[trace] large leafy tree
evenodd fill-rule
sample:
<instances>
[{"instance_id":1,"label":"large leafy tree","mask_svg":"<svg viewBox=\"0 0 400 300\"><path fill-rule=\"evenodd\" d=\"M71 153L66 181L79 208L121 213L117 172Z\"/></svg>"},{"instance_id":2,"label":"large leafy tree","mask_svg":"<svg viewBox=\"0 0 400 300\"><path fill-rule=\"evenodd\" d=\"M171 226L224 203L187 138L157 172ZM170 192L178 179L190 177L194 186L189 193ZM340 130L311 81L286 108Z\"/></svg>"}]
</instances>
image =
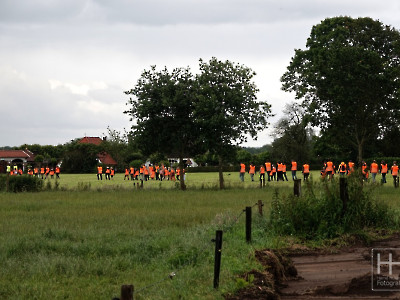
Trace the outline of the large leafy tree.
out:
<instances>
[{"instance_id":1,"label":"large leafy tree","mask_svg":"<svg viewBox=\"0 0 400 300\"><path fill-rule=\"evenodd\" d=\"M299 162L310 162L312 143L312 139L314 134L312 129L309 125L309 117L304 107L297 103L291 103L286 105L283 111L284 115L276 124L273 133L275 139L273 143L272 155L273 159L282 160L288 162L293 159Z\"/></svg>"},{"instance_id":2,"label":"large leafy tree","mask_svg":"<svg viewBox=\"0 0 400 300\"><path fill-rule=\"evenodd\" d=\"M201 59L199 64L200 72L197 77L198 91L198 100L196 104L195 117L199 125L202 139L209 151L219 156L219 174L220 188L224 189L224 182L222 170L224 160L231 157L234 153L237 145L246 141L249 136L256 139L257 133L266 128L268 124L267 120L271 113L269 104L262 101L257 101L256 94L258 90L252 78L257 74L248 67L228 61L221 61L216 58L212 58L209 62L205 62Z\"/></svg>"},{"instance_id":3,"label":"large leafy tree","mask_svg":"<svg viewBox=\"0 0 400 300\"><path fill-rule=\"evenodd\" d=\"M177 68L170 72L165 67L162 71L157 71L155 65L149 70L145 70L142 74L134 88L125 92L128 95L133 95L128 102L129 108L125 113L131 116L131 121L135 122L132 127L135 138L144 155L149 155L156 152L167 155L172 155L177 156L180 160L180 170L184 168L183 161L183 157L195 154L196 134L198 131L193 116L195 93L193 76L188 68ZM181 189L185 190L184 176L180 176L180 181Z\"/></svg>"},{"instance_id":4,"label":"large leafy tree","mask_svg":"<svg viewBox=\"0 0 400 300\"><path fill-rule=\"evenodd\" d=\"M295 92L297 99L302 99L309 112L313 117L313 124L321 127L322 133L326 133L335 138L331 142L346 143L353 146L358 154L358 161L362 160L365 145L378 137L390 127L399 120L400 98L400 36L399 31L378 21L368 18L335 17L326 19L312 28L311 34L306 43L306 50L296 49L286 73L282 76L283 90Z\"/></svg>"}]
</instances>

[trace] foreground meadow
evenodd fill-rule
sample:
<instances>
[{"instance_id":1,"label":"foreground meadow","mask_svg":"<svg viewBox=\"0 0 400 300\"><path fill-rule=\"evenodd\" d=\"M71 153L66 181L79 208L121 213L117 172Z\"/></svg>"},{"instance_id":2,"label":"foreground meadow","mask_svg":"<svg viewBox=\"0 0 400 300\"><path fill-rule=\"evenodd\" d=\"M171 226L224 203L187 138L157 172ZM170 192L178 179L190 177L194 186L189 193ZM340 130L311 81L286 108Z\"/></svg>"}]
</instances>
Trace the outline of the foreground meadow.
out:
<instances>
[{"instance_id":1,"label":"foreground meadow","mask_svg":"<svg viewBox=\"0 0 400 300\"><path fill-rule=\"evenodd\" d=\"M121 284L135 284L135 299L222 299L224 293L233 291L242 286L243 282L237 279L238 275L249 270L262 268L254 259L254 249L286 247L288 240L270 234L267 224L268 212L275 189L281 194L292 193L293 181L268 183L265 189L260 189L257 181L251 182L247 176L245 184L239 182L238 174L226 175L228 189L223 191L216 190L218 174L188 174L187 179L188 190L184 192L176 189L173 182L146 182L143 190L134 189L132 182L124 181L120 174L111 182L97 181L96 175L62 175L59 181L60 191L49 191L38 193L0 193L0 299L109 299L118 296ZM211 241L217 229L224 230L220 287L217 291L213 287L214 245ZM252 244L246 244L243 209L247 206L252 206L261 199L265 204L262 218L253 207L253 221ZM388 184L382 187L377 185L374 192L396 210L400 201L399 190Z\"/></svg>"}]
</instances>

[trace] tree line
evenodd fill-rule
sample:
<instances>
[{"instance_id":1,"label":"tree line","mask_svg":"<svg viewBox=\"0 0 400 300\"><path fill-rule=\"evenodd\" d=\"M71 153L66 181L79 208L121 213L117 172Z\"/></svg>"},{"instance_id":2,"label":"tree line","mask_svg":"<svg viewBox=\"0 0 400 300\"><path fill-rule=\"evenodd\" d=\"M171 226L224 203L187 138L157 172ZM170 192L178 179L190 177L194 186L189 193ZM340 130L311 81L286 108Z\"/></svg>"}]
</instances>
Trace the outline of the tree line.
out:
<instances>
[{"instance_id":1,"label":"tree line","mask_svg":"<svg viewBox=\"0 0 400 300\"><path fill-rule=\"evenodd\" d=\"M181 163L185 157L193 157L202 165L219 165L220 187L224 188L223 171L224 165L251 161L256 164L270 160L297 161L318 164L324 159L361 161L366 157L400 157L400 96L400 34L397 29L370 18L335 17L326 19L313 27L304 49L296 49L286 71L281 77L282 89L294 95L296 101L286 105L281 119L275 123L272 132L273 142L258 149L244 149L239 146L250 137L256 139L257 133L267 128L271 115L271 105L265 100L258 100L256 96L258 89L254 82L255 71L246 66L226 60L222 61L214 57L208 61L199 60L199 74L193 74L189 68L178 67L171 71L166 68L159 70L155 66L143 71L133 88L124 93L129 97L125 114L129 115L132 123L131 129L123 134L108 128L108 140L97 148L92 145L78 145L75 141L52 149L47 146L33 148L29 145L30 150L47 158L61 157L70 170L78 170L72 162L83 158L89 161L81 164L87 170L93 162L93 154L99 150L108 152L115 158L120 166L149 159L154 162L160 162L171 156L180 158ZM180 188L185 189L183 180Z\"/></svg>"}]
</instances>

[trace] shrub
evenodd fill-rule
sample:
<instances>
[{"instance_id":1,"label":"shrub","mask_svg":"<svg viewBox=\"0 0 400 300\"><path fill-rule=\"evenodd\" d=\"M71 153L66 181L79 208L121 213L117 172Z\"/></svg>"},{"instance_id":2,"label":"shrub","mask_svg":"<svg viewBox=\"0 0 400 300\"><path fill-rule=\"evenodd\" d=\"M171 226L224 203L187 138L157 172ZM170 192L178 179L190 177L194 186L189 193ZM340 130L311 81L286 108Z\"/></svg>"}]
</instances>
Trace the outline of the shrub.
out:
<instances>
[{"instance_id":1,"label":"shrub","mask_svg":"<svg viewBox=\"0 0 400 300\"><path fill-rule=\"evenodd\" d=\"M42 180L36 177L23 175L21 176L9 176L8 179L8 191L11 192L37 192L41 190L42 190L43 182ZM0 191L6 191L7 189L7 175L0 175Z\"/></svg>"},{"instance_id":2,"label":"shrub","mask_svg":"<svg viewBox=\"0 0 400 300\"><path fill-rule=\"evenodd\" d=\"M318 184L311 181L307 183L300 198L293 195L281 197L276 191L271 206L270 224L277 234L294 235L307 239L330 238L336 237L344 233L353 232L367 228L393 228L399 226L393 212L389 209L387 205L374 198L371 191L364 188L358 176L349 176L348 181L348 192L349 198L346 209L343 207L343 203L340 197L339 181L337 179L330 181L324 181Z\"/></svg>"}]
</instances>

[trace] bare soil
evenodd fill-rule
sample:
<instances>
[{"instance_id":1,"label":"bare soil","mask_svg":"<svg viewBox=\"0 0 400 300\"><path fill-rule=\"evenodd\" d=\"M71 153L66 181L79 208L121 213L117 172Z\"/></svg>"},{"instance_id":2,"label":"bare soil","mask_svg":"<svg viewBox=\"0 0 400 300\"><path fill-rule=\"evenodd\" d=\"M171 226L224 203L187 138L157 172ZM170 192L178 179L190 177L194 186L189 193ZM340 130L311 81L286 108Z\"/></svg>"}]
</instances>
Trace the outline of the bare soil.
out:
<instances>
[{"instance_id":1,"label":"bare soil","mask_svg":"<svg viewBox=\"0 0 400 300\"><path fill-rule=\"evenodd\" d=\"M284 300L297 299L394 299L400 299L400 291L390 292L372 291L371 286L372 281L371 276L372 269L371 258L371 248L400 248L400 236L393 236L392 238L373 243L369 246L357 245L340 249L335 249L335 253L331 254L326 251L315 251L301 248L287 249L284 254L271 250L256 251L256 257L265 267L265 272L251 271L243 276L246 281L250 273L254 279L251 285L234 295L227 295L225 299L280 299Z\"/></svg>"}]
</instances>

